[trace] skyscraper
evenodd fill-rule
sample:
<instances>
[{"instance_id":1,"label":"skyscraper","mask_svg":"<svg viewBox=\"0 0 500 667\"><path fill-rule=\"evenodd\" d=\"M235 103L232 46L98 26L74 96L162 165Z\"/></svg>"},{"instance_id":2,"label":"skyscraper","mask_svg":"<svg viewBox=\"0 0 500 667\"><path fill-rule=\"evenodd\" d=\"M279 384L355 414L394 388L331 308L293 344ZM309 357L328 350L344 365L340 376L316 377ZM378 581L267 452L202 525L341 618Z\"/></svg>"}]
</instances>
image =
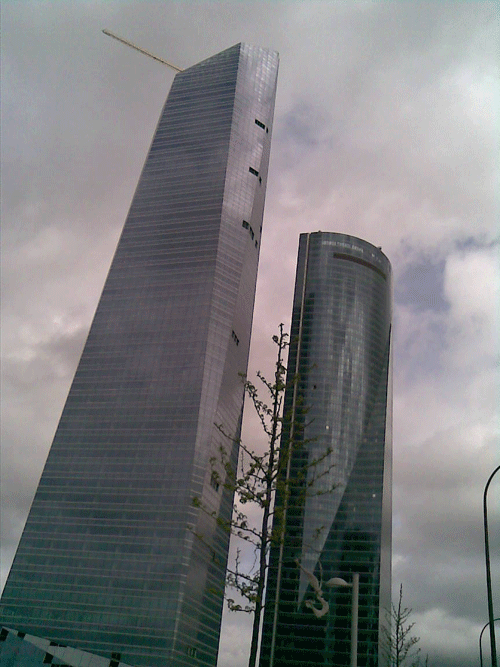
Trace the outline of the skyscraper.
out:
<instances>
[{"instance_id":1,"label":"skyscraper","mask_svg":"<svg viewBox=\"0 0 500 667\"><path fill-rule=\"evenodd\" d=\"M277 502L283 511L285 528L282 543L272 547L267 591L260 667L337 666L350 664L351 591L347 588L330 588L324 583L337 576L350 583L355 572L359 574L359 613L358 666L379 666L379 626L390 606L391 527L391 374L390 367L391 319L391 267L381 250L358 238L342 234L317 232L300 236L288 365L289 378L296 377L285 395L286 410L291 414L287 429L295 429L295 441L283 466L290 481L289 498L281 497ZM322 586L322 594L318 593L313 574ZM307 470L306 482L299 481Z\"/></svg>"},{"instance_id":2,"label":"skyscraper","mask_svg":"<svg viewBox=\"0 0 500 667\"><path fill-rule=\"evenodd\" d=\"M176 75L161 115L32 506L1 602L0 620L6 626L135 665L196 666L216 664L228 544L228 538L211 517L193 506L194 496L208 509L229 517L233 498L212 476L209 461L221 444L216 424L237 435L241 421L243 388L239 373L246 371L256 282L278 65L277 53L241 43Z\"/></svg>"}]
</instances>

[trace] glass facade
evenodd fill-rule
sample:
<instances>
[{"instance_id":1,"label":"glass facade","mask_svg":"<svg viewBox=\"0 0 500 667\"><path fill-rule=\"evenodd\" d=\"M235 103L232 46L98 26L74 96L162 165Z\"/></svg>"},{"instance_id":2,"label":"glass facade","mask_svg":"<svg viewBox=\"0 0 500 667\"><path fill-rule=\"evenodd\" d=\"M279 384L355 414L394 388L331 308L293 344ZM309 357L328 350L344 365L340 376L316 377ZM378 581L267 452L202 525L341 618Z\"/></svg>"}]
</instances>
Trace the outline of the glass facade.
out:
<instances>
[{"instance_id":1,"label":"glass facade","mask_svg":"<svg viewBox=\"0 0 500 667\"><path fill-rule=\"evenodd\" d=\"M352 582L354 572L359 574L359 612L358 667L379 667L380 624L385 621L385 609L390 609L391 527L391 476L392 470L390 357L392 292L390 263L381 250L358 238L342 234L317 232L300 236L287 377L297 377L285 394L286 433L293 431L290 448L282 442L282 466L289 491L276 501L284 523L283 539L271 548L260 667L337 666L350 665L351 589L325 586L333 576ZM314 574L323 593L315 590Z\"/></svg>"},{"instance_id":2,"label":"glass facade","mask_svg":"<svg viewBox=\"0 0 500 667\"><path fill-rule=\"evenodd\" d=\"M226 432L239 433L244 391L239 376L247 367L279 57L275 52L241 43L176 75L159 121L103 291L1 601L0 616L2 624L106 657L118 652L125 663L158 667L216 665L228 544L228 537L209 515L193 507L194 496L209 510L230 517L233 497L212 481L209 461L223 443L215 424L223 424Z\"/></svg>"}]
</instances>

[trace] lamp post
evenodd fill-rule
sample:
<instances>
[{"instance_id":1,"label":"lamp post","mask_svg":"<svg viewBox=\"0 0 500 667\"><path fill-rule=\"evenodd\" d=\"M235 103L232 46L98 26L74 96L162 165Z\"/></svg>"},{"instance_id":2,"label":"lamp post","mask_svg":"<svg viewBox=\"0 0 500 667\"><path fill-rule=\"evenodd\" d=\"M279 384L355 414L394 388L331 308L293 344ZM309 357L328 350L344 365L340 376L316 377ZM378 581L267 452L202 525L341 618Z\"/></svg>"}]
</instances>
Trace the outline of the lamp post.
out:
<instances>
[{"instance_id":1,"label":"lamp post","mask_svg":"<svg viewBox=\"0 0 500 667\"><path fill-rule=\"evenodd\" d=\"M489 486L495 474L500 470L500 466L498 466L491 474L485 486L483 497L484 534L485 542L486 580L487 584L488 612L490 632L491 660L492 667L498 667L496 648L493 602L492 593L489 545L487 506L487 494Z\"/></svg>"},{"instance_id":2,"label":"lamp post","mask_svg":"<svg viewBox=\"0 0 500 667\"><path fill-rule=\"evenodd\" d=\"M336 577L329 580L326 585L330 587L347 587L352 588L352 600L351 623L351 660L350 667L357 667L357 656L358 634L358 619L359 597L359 573L353 573L353 578L352 583L348 583L344 579Z\"/></svg>"},{"instance_id":3,"label":"lamp post","mask_svg":"<svg viewBox=\"0 0 500 667\"><path fill-rule=\"evenodd\" d=\"M483 627L480 634L479 638L479 642L480 662L480 667L483 667L482 645L482 637L485 630L489 625L490 627L490 622L488 621ZM494 622L500 620L500 617L494 619Z\"/></svg>"}]
</instances>

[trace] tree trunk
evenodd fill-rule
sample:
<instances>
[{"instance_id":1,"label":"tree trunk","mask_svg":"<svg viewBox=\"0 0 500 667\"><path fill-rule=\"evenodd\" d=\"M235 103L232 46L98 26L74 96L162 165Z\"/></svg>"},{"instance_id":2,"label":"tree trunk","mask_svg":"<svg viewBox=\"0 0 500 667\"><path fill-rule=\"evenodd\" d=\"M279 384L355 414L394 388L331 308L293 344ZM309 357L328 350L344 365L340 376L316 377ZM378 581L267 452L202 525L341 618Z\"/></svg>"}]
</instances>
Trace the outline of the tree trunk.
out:
<instances>
[{"instance_id":1,"label":"tree trunk","mask_svg":"<svg viewBox=\"0 0 500 667\"><path fill-rule=\"evenodd\" d=\"M273 410L272 415L269 460L266 472L266 492L262 522L259 561L259 577L256 598L249 660L248 667L255 667L257 659L260 626L263 606L263 600L267 566L267 555L269 539L269 520L271 508L273 489L273 479L275 466L274 462L276 450L276 443L278 430L280 406L280 398L283 388L283 378L284 368L282 364L282 356L284 344L283 324L280 324L280 335L278 341L278 357L276 362L275 377L273 392Z\"/></svg>"}]
</instances>

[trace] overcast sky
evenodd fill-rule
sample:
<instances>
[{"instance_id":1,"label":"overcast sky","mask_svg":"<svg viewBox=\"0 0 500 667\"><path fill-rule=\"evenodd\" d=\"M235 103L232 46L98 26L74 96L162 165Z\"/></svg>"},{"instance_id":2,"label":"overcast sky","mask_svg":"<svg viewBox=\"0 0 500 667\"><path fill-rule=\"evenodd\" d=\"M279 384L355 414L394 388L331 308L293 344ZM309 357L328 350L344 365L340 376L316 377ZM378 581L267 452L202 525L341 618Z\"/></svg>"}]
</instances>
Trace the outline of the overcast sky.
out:
<instances>
[{"instance_id":1,"label":"overcast sky","mask_svg":"<svg viewBox=\"0 0 500 667\"><path fill-rule=\"evenodd\" d=\"M2 582L8 571L162 106L175 73L100 33L106 27L181 67L187 67L242 40L279 50L281 60L249 372L269 369L273 352L269 340L281 321L289 326L299 232L321 231L349 232L382 247L392 263L395 277L394 342L394 510L393 579L395 591L402 581L423 650L429 653L432 667L468 667L479 664L478 635L487 618L481 495L488 476L500 462L498 346L499 342L499 3L490 2L225 2L2 1L2 224L3 228L2 425ZM244 667L249 638L239 617L230 615L223 626L219 667ZM491 486L489 508L496 616L500 616L500 473Z\"/></svg>"}]
</instances>

